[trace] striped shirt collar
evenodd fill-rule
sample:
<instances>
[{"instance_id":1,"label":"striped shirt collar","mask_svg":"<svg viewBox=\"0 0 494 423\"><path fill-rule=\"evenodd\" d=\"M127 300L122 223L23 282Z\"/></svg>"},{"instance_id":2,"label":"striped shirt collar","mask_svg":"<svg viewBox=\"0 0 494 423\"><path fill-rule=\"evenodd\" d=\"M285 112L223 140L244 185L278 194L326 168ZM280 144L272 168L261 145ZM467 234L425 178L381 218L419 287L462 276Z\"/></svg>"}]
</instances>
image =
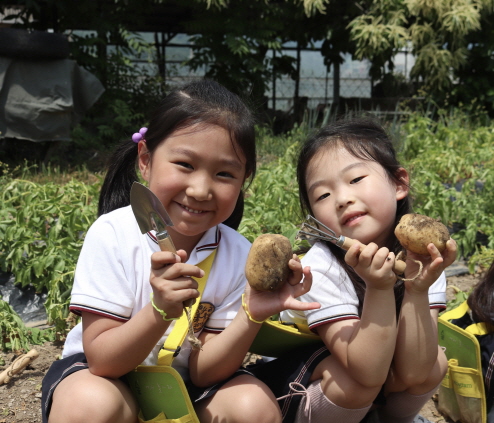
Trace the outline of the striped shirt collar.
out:
<instances>
[{"instance_id":1,"label":"striped shirt collar","mask_svg":"<svg viewBox=\"0 0 494 423\"><path fill-rule=\"evenodd\" d=\"M200 262L210 255L212 251L216 250L220 244L221 238L221 231L219 226L216 226L206 231L192 252L187 262L191 264L196 264ZM154 230L146 233L148 237L154 244L158 244L156 236Z\"/></svg>"}]
</instances>

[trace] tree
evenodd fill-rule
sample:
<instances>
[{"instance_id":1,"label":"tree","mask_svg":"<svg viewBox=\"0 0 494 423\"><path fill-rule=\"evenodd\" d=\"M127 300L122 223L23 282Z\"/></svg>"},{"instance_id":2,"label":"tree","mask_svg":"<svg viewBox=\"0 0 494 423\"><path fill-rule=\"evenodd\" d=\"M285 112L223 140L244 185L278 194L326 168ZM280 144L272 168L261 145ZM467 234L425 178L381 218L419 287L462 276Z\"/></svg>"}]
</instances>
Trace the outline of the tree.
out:
<instances>
[{"instance_id":1,"label":"tree","mask_svg":"<svg viewBox=\"0 0 494 423\"><path fill-rule=\"evenodd\" d=\"M384 65L388 64L392 70L393 57L400 49L408 48L415 57L415 64L411 71L411 77L422 84L424 91L439 95L451 89L456 72L466 65L469 54L469 36L480 30L482 16L492 12L492 0L375 0L367 4L362 14L351 22L351 38L356 42L356 58L367 58L373 62L372 73L377 78L385 73Z\"/></svg>"}]
</instances>

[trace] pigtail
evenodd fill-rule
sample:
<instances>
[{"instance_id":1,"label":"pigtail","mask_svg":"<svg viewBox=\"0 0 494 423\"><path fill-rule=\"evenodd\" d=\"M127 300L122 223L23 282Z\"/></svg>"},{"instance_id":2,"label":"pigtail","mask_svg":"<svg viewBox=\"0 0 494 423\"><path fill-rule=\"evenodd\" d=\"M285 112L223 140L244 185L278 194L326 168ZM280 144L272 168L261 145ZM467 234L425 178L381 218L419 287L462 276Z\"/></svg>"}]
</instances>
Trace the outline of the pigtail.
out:
<instances>
[{"instance_id":1,"label":"pigtail","mask_svg":"<svg viewBox=\"0 0 494 423\"><path fill-rule=\"evenodd\" d=\"M138 152L137 144L126 139L116 149L110 159L108 169L100 193L98 207L98 216L108 213L116 209L130 205L130 190L133 182L138 180L136 168L136 160Z\"/></svg>"}]
</instances>

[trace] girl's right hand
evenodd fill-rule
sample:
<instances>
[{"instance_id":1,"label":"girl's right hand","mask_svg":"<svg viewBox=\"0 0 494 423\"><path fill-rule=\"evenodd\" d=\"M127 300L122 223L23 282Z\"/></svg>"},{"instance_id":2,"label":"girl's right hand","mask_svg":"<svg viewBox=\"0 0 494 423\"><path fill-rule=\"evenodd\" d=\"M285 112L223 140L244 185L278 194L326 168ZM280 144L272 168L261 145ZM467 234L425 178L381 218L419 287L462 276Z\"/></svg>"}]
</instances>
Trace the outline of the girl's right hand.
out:
<instances>
[{"instance_id":1,"label":"girl's right hand","mask_svg":"<svg viewBox=\"0 0 494 423\"><path fill-rule=\"evenodd\" d=\"M360 251L363 246L360 242L356 242L349 249L345 255L345 259L346 263L353 267L357 273L364 281L367 287L381 290L393 288L397 280L397 276L393 271L393 267L395 260L395 255L384 247L380 248L374 243L370 243Z\"/></svg>"},{"instance_id":2,"label":"girl's right hand","mask_svg":"<svg viewBox=\"0 0 494 423\"><path fill-rule=\"evenodd\" d=\"M178 250L176 254L166 251L161 251L153 253L151 257L151 270L150 281L153 291L155 305L160 309L166 312L168 318L178 317L183 313L184 301L199 297L198 286L197 282L192 277L200 278L204 276L204 271L197 266L185 263L187 259L187 253L183 250Z\"/></svg>"}]
</instances>

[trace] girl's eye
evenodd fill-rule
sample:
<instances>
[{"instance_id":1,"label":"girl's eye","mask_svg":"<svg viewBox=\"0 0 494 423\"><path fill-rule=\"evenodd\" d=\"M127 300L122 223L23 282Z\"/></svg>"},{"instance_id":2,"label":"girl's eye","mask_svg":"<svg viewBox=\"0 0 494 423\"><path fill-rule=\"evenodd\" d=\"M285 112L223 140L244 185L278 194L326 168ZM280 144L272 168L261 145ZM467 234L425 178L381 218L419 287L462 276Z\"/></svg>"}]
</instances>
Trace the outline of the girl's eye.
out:
<instances>
[{"instance_id":1,"label":"girl's eye","mask_svg":"<svg viewBox=\"0 0 494 423\"><path fill-rule=\"evenodd\" d=\"M234 178L234 177L231 173L227 172L220 172L219 171L218 176L223 177L230 178Z\"/></svg>"},{"instance_id":2,"label":"girl's eye","mask_svg":"<svg viewBox=\"0 0 494 423\"><path fill-rule=\"evenodd\" d=\"M362 176L358 177L350 181L352 182L349 183L353 184L358 182L364 179L365 177L366 176Z\"/></svg>"},{"instance_id":3,"label":"girl's eye","mask_svg":"<svg viewBox=\"0 0 494 423\"><path fill-rule=\"evenodd\" d=\"M317 202L318 201L322 200L330 196L330 193L326 193L322 195L317 198Z\"/></svg>"},{"instance_id":4,"label":"girl's eye","mask_svg":"<svg viewBox=\"0 0 494 423\"><path fill-rule=\"evenodd\" d=\"M188 164L190 163L182 162L176 162L176 165L187 168L188 169L193 169L192 165Z\"/></svg>"}]
</instances>

